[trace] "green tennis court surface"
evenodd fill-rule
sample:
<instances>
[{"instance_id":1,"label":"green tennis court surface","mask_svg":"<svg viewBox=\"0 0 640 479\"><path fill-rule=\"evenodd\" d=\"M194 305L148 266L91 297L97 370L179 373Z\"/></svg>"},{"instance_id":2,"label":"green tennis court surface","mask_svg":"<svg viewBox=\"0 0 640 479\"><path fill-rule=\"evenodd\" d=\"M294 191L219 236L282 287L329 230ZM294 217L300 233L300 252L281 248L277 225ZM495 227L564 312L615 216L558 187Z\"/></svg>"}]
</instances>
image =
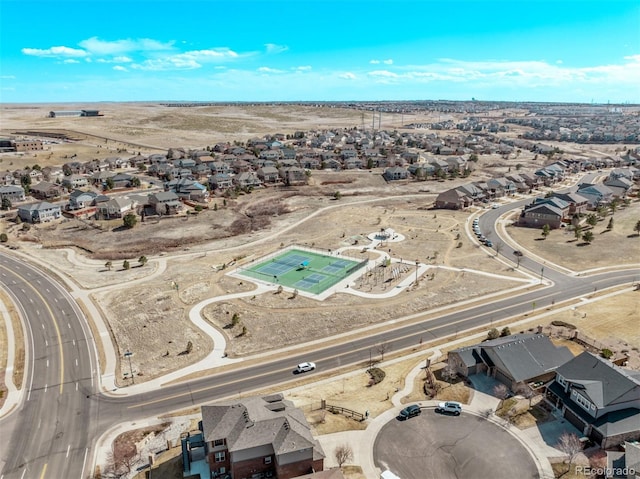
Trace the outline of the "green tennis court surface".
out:
<instances>
[{"instance_id":1,"label":"green tennis court surface","mask_svg":"<svg viewBox=\"0 0 640 479\"><path fill-rule=\"evenodd\" d=\"M266 260L259 261L247 267L243 267L238 270L238 274L294 289L316 294L320 294L367 264L366 260L360 262L353 260L303 250L291 249Z\"/></svg>"}]
</instances>

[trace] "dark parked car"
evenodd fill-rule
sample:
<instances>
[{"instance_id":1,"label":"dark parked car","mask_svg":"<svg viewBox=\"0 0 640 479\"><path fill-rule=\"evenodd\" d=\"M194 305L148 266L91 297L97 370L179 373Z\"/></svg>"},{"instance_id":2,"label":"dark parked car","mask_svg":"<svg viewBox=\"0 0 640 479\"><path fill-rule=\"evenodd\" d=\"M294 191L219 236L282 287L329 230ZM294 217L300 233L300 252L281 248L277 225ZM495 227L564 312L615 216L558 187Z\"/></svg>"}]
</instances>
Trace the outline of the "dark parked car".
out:
<instances>
[{"instance_id":1,"label":"dark parked car","mask_svg":"<svg viewBox=\"0 0 640 479\"><path fill-rule=\"evenodd\" d=\"M408 419L412 417L417 416L421 414L421 411L420 406L414 404L406 407L400 411L399 415L399 419L404 420Z\"/></svg>"}]
</instances>

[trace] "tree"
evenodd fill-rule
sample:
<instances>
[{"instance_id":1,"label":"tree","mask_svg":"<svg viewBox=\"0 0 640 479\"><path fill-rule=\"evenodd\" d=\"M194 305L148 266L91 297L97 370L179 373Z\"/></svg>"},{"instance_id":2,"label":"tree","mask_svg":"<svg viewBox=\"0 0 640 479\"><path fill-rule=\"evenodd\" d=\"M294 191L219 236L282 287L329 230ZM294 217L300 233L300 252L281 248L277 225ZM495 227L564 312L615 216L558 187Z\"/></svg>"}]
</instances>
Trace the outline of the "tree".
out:
<instances>
[{"instance_id":1,"label":"tree","mask_svg":"<svg viewBox=\"0 0 640 479\"><path fill-rule=\"evenodd\" d=\"M549 224L544 224L542 228L542 236L546 239L547 237L550 233L550 228Z\"/></svg>"},{"instance_id":2,"label":"tree","mask_svg":"<svg viewBox=\"0 0 640 479\"><path fill-rule=\"evenodd\" d=\"M107 178L105 182L104 190L110 190L114 188L114 182L112 178Z\"/></svg>"},{"instance_id":3,"label":"tree","mask_svg":"<svg viewBox=\"0 0 640 479\"><path fill-rule=\"evenodd\" d=\"M107 261L105 264L105 268L109 271L111 271L112 267L112 261Z\"/></svg>"},{"instance_id":4,"label":"tree","mask_svg":"<svg viewBox=\"0 0 640 479\"><path fill-rule=\"evenodd\" d=\"M137 219L136 215L132 213L129 213L124 216L123 221L125 227L129 229L133 228L137 223Z\"/></svg>"},{"instance_id":5,"label":"tree","mask_svg":"<svg viewBox=\"0 0 640 479\"><path fill-rule=\"evenodd\" d=\"M500 335L499 331L496 328L492 328L488 333L487 335L487 339L490 340L497 339Z\"/></svg>"},{"instance_id":6,"label":"tree","mask_svg":"<svg viewBox=\"0 0 640 479\"><path fill-rule=\"evenodd\" d=\"M339 466L341 468L344 464L353 460L353 450L350 445L346 444L341 444L336 447L334 451L334 455Z\"/></svg>"},{"instance_id":7,"label":"tree","mask_svg":"<svg viewBox=\"0 0 640 479\"><path fill-rule=\"evenodd\" d=\"M521 384L518 389L518 393L524 397L525 398L529 400L529 407L531 407L532 400L537 394L531 387L526 384Z\"/></svg>"},{"instance_id":8,"label":"tree","mask_svg":"<svg viewBox=\"0 0 640 479\"><path fill-rule=\"evenodd\" d=\"M569 471L574 459L583 449L583 445L579 437L574 433L570 433L566 432L561 435L557 444L556 448L563 452L569 460Z\"/></svg>"},{"instance_id":9,"label":"tree","mask_svg":"<svg viewBox=\"0 0 640 479\"><path fill-rule=\"evenodd\" d=\"M12 206L12 204L9 198L5 197L1 199L1 209L3 210L7 210L11 208Z\"/></svg>"},{"instance_id":10,"label":"tree","mask_svg":"<svg viewBox=\"0 0 640 479\"><path fill-rule=\"evenodd\" d=\"M143 255L138 260L139 265L142 266L146 265L146 264L148 261L147 257Z\"/></svg>"},{"instance_id":11,"label":"tree","mask_svg":"<svg viewBox=\"0 0 640 479\"><path fill-rule=\"evenodd\" d=\"M611 211L613 215L614 213L615 215L616 210L620 203L619 200L615 199L614 199L610 202L609 207Z\"/></svg>"},{"instance_id":12,"label":"tree","mask_svg":"<svg viewBox=\"0 0 640 479\"><path fill-rule=\"evenodd\" d=\"M388 351L390 347L389 343L385 342L379 343L376 347L377 352L380 354L381 358L381 362L384 361L384 354Z\"/></svg>"},{"instance_id":13,"label":"tree","mask_svg":"<svg viewBox=\"0 0 640 479\"><path fill-rule=\"evenodd\" d=\"M583 241L589 244L593 241L594 237L594 235L592 231L586 231L582 236Z\"/></svg>"},{"instance_id":14,"label":"tree","mask_svg":"<svg viewBox=\"0 0 640 479\"><path fill-rule=\"evenodd\" d=\"M576 239L576 240L580 240L580 239L582 236L582 227L578 225L574 227L574 235Z\"/></svg>"},{"instance_id":15,"label":"tree","mask_svg":"<svg viewBox=\"0 0 640 479\"><path fill-rule=\"evenodd\" d=\"M336 191L333 196L335 200L337 200L341 199L341 193L338 191Z\"/></svg>"},{"instance_id":16,"label":"tree","mask_svg":"<svg viewBox=\"0 0 640 479\"><path fill-rule=\"evenodd\" d=\"M603 218L606 216L607 216L607 209L603 206L601 205L597 207L596 212L598 215L599 216Z\"/></svg>"},{"instance_id":17,"label":"tree","mask_svg":"<svg viewBox=\"0 0 640 479\"><path fill-rule=\"evenodd\" d=\"M510 328L507 326L503 328L500 333L500 337L505 337L511 335Z\"/></svg>"},{"instance_id":18,"label":"tree","mask_svg":"<svg viewBox=\"0 0 640 479\"><path fill-rule=\"evenodd\" d=\"M191 353L193 349L193 345L192 341L188 341L187 345L185 350L187 354L189 354Z\"/></svg>"},{"instance_id":19,"label":"tree","mask_svg":"<svg viewBox=\"0 0 640 479\"><path fill-rule=\"evenodd\" d=\"M612 230L614 225L614 220L612 216L609 221L606 228L608 232Z\"/></svg>"},{"instance_id":20,"label":"tree","mask_svg":"<svg viewBox=\"0 0 640 479\"><path fill-rule=\"evenodd\" d=\"M634 227L634 231L640 236L640 220L638 220L635 225Z\"/></svg>"},{"instance_id":21,"label":"tree","mask_svg":"<svg viewBox=\"0 0 640 479\"><path fill-rule=\"evenodd\" d=\"M443 379L450 383L455 379L457 378L457 371L455 367L452 363L448 362L447 362L446 366L442 369L441 374L442 379Z\"/></svg>"},{"instance_id":22,"label":"tree","mask_svg":"<svg viewBox=\"0 0 640 479\"><path fill-rule=\"evenodd\" d=\"M586 221L590 226L594 226L597 224L598 220L597 215L592 213L588 215Z\"/></svg>"},{"instance_id":23,"label":"tree","mask_svg":"<svg viewBox=\"0 0 640 479\"><path fill-rule=\"evenodd\" d=\"M8 241L8 237L6 233L1 233L0 236L0 242L2 243L6 243Z\"/></svg>"},{"instance_id":24,"label":"tree","mask_svg":"<svg viewBox=\"0 0 640 479\"><path fill-rule=\"evenodd\" d=\"M239 324L240 320L239 315L238 313L234 313L231 320L231 323L233 327Z\"/></svg>"},{"instance_id":25,"label":"tree","mask_svg":"<svg viewBox=\"0 0 640 479\"><path fill-rule=\"evenodd\" d=\"M132 187L140 187L141 183L140 179L138 177L134 176L131 180L130 184L131 184Z\"/></svg>"},{"instance_id":26,"label":"tree","mask_svg":"<svg viewBox=\"0 0 640 479\"><path fill-rule=\"evenodd\" d=\"M123 263L123 269L125 270L129 270L130 268L130 264L128 260L124 260Z\"/></svg>"}]
</instances>

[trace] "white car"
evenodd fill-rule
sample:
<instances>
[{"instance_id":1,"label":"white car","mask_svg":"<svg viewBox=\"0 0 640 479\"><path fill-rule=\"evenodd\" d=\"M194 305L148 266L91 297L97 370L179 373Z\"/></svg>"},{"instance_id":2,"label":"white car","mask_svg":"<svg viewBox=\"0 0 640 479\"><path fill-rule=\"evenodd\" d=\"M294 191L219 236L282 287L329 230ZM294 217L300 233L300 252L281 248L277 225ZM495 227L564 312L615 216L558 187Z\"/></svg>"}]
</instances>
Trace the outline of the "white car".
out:
<instances>
[{"instance_id":1,"label":"white car","mask_svg":"<svg viewBox=\"0 0 640 479\"><path fill-rule=\"evenodd\" d=\"M447 401L445 402L440 402L435 410L440 413L444 413L456 415L460 415L462 411L462 404L458 402L454 401Z\"/></svg>"},{"instance_id":2,"label":"white car","mask_svg":"<svg viewBox=\"0 0 640 479\"><path fill-rule=\"evenodd\" d=\"M311 371L316 369L316 367L315 363L311 362L305 362L298 364L295 371L297 373L302 373Z\"/></svg>"}]
</instances>

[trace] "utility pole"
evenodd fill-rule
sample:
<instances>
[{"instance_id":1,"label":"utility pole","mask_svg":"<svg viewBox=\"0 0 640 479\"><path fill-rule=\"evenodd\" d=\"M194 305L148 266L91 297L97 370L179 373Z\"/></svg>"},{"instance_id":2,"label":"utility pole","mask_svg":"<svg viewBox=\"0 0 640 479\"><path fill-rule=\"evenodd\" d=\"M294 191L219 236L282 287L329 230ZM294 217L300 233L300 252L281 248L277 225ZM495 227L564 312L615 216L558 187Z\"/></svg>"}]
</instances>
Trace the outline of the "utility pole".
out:
<instances>
[{"instance_id":1,"label":"utility pole","mask_svg":"<svg viewBox=\"0 0 640 479\"><path fill-rule=\"evenodd\" d=\"M134 354L131 352L127 349L127 350L124 355L128 360L130 369L130 374L132 381L133 384L135 384L135 381L132 369L131 356Z\"/></svg>"},{"instance_id":2,"label":"utility pole","mask_svg":"<svg viewBox=\"0 0 640 479\"><path fill-rule=\"evenodd\" d=\"M418 280L418 274L419 260L416 260L416 276L415 283L417 286Z\"/></svg>"}]
</instances>

